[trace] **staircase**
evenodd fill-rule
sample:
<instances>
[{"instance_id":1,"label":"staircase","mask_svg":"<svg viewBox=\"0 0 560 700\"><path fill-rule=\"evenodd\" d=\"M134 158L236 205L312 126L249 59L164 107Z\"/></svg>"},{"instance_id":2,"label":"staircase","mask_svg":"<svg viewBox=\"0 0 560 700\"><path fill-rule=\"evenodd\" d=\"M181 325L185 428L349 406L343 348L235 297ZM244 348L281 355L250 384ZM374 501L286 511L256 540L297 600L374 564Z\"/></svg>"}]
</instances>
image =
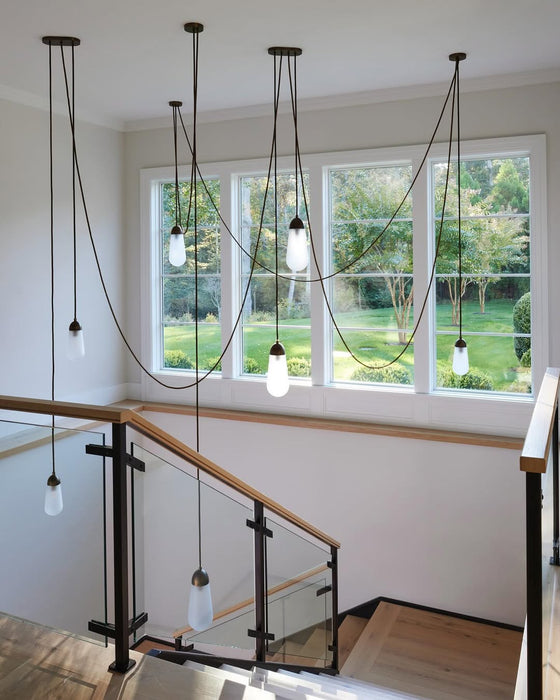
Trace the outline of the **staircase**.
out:
<instances>
[{"instance_id":1,"label":"staircase","mask_svg":"<svg viewBox=\"0 0 560 700\"><path fill-rule=\"evenodd\" d=\"M339 676L280 668L263 668L245 663L245 668L234 667L235 661L216 667L208 657L208 666L193 660L184 661L183 666L225 681L259 689L283 698L399 698L439 700L510 700L513 696L522 635L521 631L385 600L355 610L366 617L348 613L339 629L339 656L341 671ZM285 639L281 650L271 659L279 663L316 666L316 657L312 658L311 648L317 640L312 631L303 647L294 639ZM161 657L181 663L181 655L163 653ZM309 650L310 659L305 659L305 649ZM151 654L158 656L159 652L155 650Z\"/></svg>"}]
</instances>

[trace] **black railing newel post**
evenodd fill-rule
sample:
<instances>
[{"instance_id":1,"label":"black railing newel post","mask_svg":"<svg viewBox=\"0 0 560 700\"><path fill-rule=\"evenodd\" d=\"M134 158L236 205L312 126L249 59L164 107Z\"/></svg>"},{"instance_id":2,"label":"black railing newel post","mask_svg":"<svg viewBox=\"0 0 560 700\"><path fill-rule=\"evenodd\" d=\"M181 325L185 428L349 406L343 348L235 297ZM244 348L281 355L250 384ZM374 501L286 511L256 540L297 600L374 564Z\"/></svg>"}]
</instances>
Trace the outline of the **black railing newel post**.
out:
<instances>
[{"instance_id":1,"label":"black railing newel post","mask_svg":"<svg viewBox=\"0 0 560 700\"><path fill-rule=\"evenodd\" d=\"M550 562L551 565L560 566L560 519L559 496L559 449L558 440L559 436L558 415L558 405L556 405L554 420L552 443L552 465L553 487L553 553Z\"/></svg>"},{"instance_id":2,"label":"black railing newel post","mask_svg":"<svg viewBox=\"0 0 560 700\"><path fill-rule=\"evenodd\" d=\"M112 475L113 497L113 534L114 556L115 660L109 667L109 670L124 673L135 665L135 661L130 659L129 648L129 588L128 565L128 516L126 430L126 424L114 423L112 427Z\"/></svg>"},{"instance_id":3,"label":"black railing newel post","mask_svg":"<svg viewBox=\"0 0 560 700\"><path fill-rule=\"evenodd\" d=\"M527 612L527 697L531 700L538 700L542 699L543 684L542 680L543 668L542 635L542 505L541 473L526 472L526 532Z\"/></svg>"},{"instance_id":4,"label":"black railing newel post","mask_svg":"<svg viewBox=\"0 0 560 700\"><path fill-rule=\"evenodd\" d=\"M330 566L331 570L332 586L332 655L333 653L332 664L333 669L338 670L339 659L338 656L338 551L335 546L331 546L331 562Z\"/></svg>"},{"instance_id":5,"label":"black railing newel post","mask_svg":"<svg viewBox=\"0 0 560 700\"><path fill-rule=\"evenodd\" d=\"M255 629L256 633L255 638L255 657L257 661L266 661L266 641L265 637L266 631L266 591L265 570L266 564L264 514L264 508L263 503L259 501L254 501L254 518L255 586Z\"/></svg>"}]
</instances>

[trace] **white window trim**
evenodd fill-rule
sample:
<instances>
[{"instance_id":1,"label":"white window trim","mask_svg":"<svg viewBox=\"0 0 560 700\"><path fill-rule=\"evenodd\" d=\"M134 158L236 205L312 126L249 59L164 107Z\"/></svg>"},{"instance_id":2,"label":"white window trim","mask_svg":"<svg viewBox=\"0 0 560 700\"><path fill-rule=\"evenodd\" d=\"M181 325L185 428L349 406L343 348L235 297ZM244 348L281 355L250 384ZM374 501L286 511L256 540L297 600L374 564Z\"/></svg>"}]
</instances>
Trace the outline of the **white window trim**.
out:
<instances>
[{"instance_id":1,"label":"white window trim","mask_svg":"<svg viewBox=\"0 0 560 700\"><path fill-rule=\"evenodd\" d=\"M435 427L493 434L522 435L527 426L533 403L532 396L434 391L433 338L430 330L434 315L433 299L417 332L415 347L415 389L380 386L329 384L329 358L332 336L319 284L311 286L312 340L312 381L292 380L289 393L278 400L269 396L263 379L236 375L236 369L241 366L240 340L234 341L223 359L221 375L210 377L200 385L200 400L204 405L217 407L426 427ZM532 243L531 250L532 319L533 339L532 343L533 387L539 386L547 365L548 347L547 222L546 207L546 142L544 134L462 142L462 156L531 156L530 206ZM141 360L157 377L174 386L188 383L192 373L158 371L153 363L161 354L159 326L161 303L159 273L160 240L152 232L159 229L158 188L155 183L173 180L173 167L141 169L140 178L141 226L141 277L150 283L141 285ZM328 221L327 170L333 167L411 162L415 173L425 150L425 145L396 148L385 148L306 155L302 157L303 167L309 172L310 192L322 192L322 197L311 196L310 211L318 257L324 271L329 260L322 233ZM446 157L448 144L440 143L433 146L415 189L417 193L426 192L426 197L415 195L413 206L414 285L419 299L425 293L433 246L429 233L431 210L428 174L431 162ZM240 175L262 174L268 167L268 159L200 164L203 176L221 178L221 210L235 233L238 210L237 182ZM226 339L239 310L239 294L236 282L239 275L239 255L226 230L221 229L221 260L224 289L222 296L222 337ZM194 390L175 391L162 387L142 373L141 400L194 404ZM293 168L293 157L277 159L280 170ZM179 168L180 179L189 178L189 167Z\"/></svg>"}]
</instances>

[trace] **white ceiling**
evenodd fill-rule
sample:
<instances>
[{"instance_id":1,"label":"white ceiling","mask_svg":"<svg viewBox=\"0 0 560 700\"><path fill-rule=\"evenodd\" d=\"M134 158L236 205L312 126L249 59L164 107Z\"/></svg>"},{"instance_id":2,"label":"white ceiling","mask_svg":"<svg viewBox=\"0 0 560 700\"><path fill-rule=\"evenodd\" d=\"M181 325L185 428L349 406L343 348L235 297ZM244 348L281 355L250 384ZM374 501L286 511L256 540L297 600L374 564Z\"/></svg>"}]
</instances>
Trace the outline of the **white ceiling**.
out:
<instances>
[{"instance_id":1,"label":"white ceiling","mask_svg":"<svg viewBox=\"0 0 560 700\"><path fill-rule=\"evenodd\" d=\"M183 99L187 112L191 103L191 35L182 31L185 21L200 21L206 26L200 40L199 108L201 112L271 104L273 59L266 52L271 45L300 46L304 53L298 61L299 96L303 104L306 100L437 83L448 83L453 67L446 57L454 50L469 53L461 74L464 80L523 73L543 71L543 79L560 71L560 0L276 0L193 0L189 3L177 0L0 0L0 96L32 103L46 103L48 48L40 42L43 35L74 35L83 41L76 51L77 111L118 127L133 121L169 116L168 100ZM64 95L57 83L60 100Z\"/></svg>"}]
</instances>

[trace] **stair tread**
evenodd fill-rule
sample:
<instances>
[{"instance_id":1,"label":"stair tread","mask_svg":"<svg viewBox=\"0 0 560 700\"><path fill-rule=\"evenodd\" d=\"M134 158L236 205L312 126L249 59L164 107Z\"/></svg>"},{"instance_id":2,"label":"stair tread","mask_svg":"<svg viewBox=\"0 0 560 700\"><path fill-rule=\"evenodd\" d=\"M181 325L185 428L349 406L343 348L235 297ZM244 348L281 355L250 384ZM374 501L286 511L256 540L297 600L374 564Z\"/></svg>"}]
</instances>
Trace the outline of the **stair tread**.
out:
<instances>
[{"instance_id":1,"label":"stair tread","mask_svg":"<svg viewBox=\"0 0 560 700\"><path fill-rule=\"evenodd\" d=\"M476 698L476 700L512 697L521 640L520 632L420 609L381 602L340 670L342 674L383 687L437 700Z\"/></svg>"},{"instance_id":2,"label":"stair tread","mask_svg":"<svg viewBox=\"0 0 560 700\"><path fill-rule=\"evenodd\" d=\"M354 647L366 626L369 620L366 618L359 617L352 615L347 615L339 628L338 633L339 661L339 666L342 667L346 661L351 651Z\"/></svg>"}]
</instances>

